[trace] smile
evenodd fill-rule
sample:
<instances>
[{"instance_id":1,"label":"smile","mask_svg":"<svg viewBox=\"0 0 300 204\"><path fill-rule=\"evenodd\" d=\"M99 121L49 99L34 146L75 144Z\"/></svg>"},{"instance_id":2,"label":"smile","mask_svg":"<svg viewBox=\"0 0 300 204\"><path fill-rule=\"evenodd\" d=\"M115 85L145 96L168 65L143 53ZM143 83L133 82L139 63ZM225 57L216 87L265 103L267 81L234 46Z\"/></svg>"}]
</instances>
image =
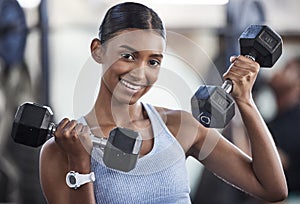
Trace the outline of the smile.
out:
<instances>
[{"instance_id":1,"label":"smile","mask_svg":"<svg viewBox=\"0 0 300 204\"><path fill-rule=\"evenodd\" d=\"M126 81L123 79L120 80L121 84L122 84L126 87L128 88L136 91L142 89L143 87L143 86L130 83L131 82Z\"/></svg>"}]
</instances>

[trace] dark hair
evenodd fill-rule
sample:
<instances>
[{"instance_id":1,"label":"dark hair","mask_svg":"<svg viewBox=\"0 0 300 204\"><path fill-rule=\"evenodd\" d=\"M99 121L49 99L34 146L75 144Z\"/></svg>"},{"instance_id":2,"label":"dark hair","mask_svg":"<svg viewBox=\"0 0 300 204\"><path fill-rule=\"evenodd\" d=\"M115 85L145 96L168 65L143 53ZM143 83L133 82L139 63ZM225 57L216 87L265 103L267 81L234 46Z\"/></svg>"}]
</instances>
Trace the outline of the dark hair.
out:
<instances>
[{"instance_id":1,"label":"dark hair","mask_svg":"<svg viewBox=\"0 0 300 204\"><path fill-rule=\"evenodd\" d=\"M108 40L116 36L118 32L131 28L142 29L152 29L160 35L165 39L166 37L166 32L162 21L156 12L146 6L142 4L131 2L124 2L126 3L121 3L114 6L109 9L104 17L99 29L99 38L102 43L104 43Z\"/></svg>"}]
</instances>

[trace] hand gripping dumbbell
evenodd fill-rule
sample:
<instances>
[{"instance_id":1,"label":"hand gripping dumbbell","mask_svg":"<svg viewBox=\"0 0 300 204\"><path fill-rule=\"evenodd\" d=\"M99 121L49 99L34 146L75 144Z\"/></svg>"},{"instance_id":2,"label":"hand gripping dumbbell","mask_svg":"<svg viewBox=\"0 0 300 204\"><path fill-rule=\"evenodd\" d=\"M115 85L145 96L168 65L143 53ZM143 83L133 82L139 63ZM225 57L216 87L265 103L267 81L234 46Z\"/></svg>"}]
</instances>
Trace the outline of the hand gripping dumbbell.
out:
<instances>
[{"instance_id":1,"label":"hand gripping dumbbell","mask_svg":"<svg viewBox=\"0 0 300 204\"><path fill-rule=\"evenodd\" d=\"M18 107L13 123L11 135L15 142L24 145L34 147L38 147L45 143L53 134L56 130L56 126L53 122L53 113L50 107L44 106L34 103L27 102ZM94 135L90 135L94 147L97 147L104 151L103 156L103 161L107 167L127 172L133 169L136 165L142 143L141 135L137 132L129 129L117 127L110 132L108 139L96 137Z\"/></svg>"},{"instance_id":2,"label":"hand gripping dumbbell","mask_svg":"<svg viewBox=\"0 0 300 204\"><path fill-rule=\"evenodd\" d=\"M234 116L235 112L235 104L233 99L230 94L232 90L233 85L231 80L227 78L221 87L217 86L200 86L199 88L191 99L192 113L197 120L206 127L219 128L224 128ZM268 26L262 25L250 25L241 35L239 38L240 49L241 55L246 56L260 64L261 67L272 67L281 55L282 53L282 40L280 36Z\"/></svg>"}]
</instances>

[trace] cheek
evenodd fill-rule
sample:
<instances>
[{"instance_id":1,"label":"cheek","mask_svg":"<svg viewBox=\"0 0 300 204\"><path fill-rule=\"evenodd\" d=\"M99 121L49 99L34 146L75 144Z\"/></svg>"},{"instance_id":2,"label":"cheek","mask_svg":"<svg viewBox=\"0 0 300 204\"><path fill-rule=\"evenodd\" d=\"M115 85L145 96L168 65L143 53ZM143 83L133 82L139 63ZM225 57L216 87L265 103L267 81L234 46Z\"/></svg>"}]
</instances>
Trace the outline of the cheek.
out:
<instances>
[{"instance_id":1,"label":"cheek","mask_svg":"<svg viewBox=\"0 0 300 204\"><path fill-rule=\"evenodd\" d=\"M112 65L110 67L106 66L104 66L104 72L102 77L104 81L108 86L109 84L110 89L116 88L114 87L116 86L118 82L119 83L120 69L118 66Z\"/></svg>"},{"instance_id":2,"label":"cheek","mask_svg":"<svg viewBox=\"0 0 300 204\"><path fill-rule=\"evenodd\" d=\"M133 66L128 64L129 63L123 62L120 60L119 61L115 61L110 67L109 69L111 69L114 74L117 75L123 75L128 73L134 68L130 67Z\"/></svg>"},{"instance_id":3,"label":"cheek","mask_svg":"<svg viewBox=\"0 0 300 204\"><path fill-rule=\"evenodd\" d=\"M159 69L149 69L148 71L147 69L146 76L147 80L150 85L152 85L157 81L159 74Z\"/></svg>"},{"instance_id":4,"label":"cheek","mask_svg":"<svg viewBox=\"0 0 300 204\"><path fill-rule=\"evenodd\" d=\"M126 70L126 66L122 65L122 63L116 62L115 63L108 65L110 64L105 64L104 67L104 71L105 71L104 75L109 78L110 78L110 80L116 81L116 80L118 81L120 75L122 75Z\"/></svg>"}]
</instances>

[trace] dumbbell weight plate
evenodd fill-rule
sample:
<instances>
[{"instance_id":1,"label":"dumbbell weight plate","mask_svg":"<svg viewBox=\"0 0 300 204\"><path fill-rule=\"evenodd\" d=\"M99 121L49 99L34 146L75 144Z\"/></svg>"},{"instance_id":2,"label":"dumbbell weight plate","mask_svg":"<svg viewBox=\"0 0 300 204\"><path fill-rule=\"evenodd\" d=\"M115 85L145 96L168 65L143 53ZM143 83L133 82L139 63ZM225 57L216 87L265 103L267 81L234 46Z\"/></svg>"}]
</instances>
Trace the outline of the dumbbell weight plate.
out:
<instances>
[{"instance_id":1,"label":"dumbbell weight plate","mask_svg":"<svg viewBox=\"0 0 300 204\"><path fill-rule=\"evenodd\" d=\"M51 130L49 129L51 126L53 117L53 113L50 108L46 106L42 106L34 103L26 103L20 106L19 106L14 119L13 124L12 131L11 135L16 143L27 145L25 146L37 147L41 146L46 141L49 136L50 138Z\"/></svg>"}]
</instances>

